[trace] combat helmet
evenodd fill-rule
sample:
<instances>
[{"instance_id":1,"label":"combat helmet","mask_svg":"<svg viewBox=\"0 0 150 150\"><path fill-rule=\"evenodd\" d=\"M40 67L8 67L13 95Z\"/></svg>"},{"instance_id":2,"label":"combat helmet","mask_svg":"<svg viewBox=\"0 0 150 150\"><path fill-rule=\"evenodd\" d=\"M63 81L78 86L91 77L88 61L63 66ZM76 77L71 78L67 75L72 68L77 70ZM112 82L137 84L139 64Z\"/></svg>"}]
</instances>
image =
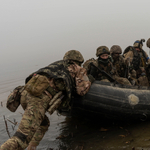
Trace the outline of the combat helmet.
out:
<instances>
[{"instance_id":1,"label":"combat helmet","mask_svg":"<svg viewBox=\"0 0 150 150\"><path fill-rule=\"evenodd\" d=\"M116 53L121 54L122 52L122 50L120 46L118 45L113 45L110 49L110 53L113 54L111 53Z\"/></svg>"},{"instance_id":2,"label":"combat helmet","mask_svg":"<svg viewBox=\"0 0 150 150\"><path fill-rule=\"evenodd\" d=\"M143 43L144 41L145 43L145 39L140 39L142 40L136 40L133 45L133 47L142 49Z\"/></svg>"},{"instance_id":3,"label":"combat helmet","mask_svg":"<svg viewBox=\"0 0 150 150\"><path fill-rule=\"evenodd\" d=\"M101 46L97 48L96 54L97 58L99 55L106 54L110 54L108 47L104 46Z\"/></svg>"},{"instance_id":4,"label":"combat helmet","mask_svg":"<svg viewBox=\"0 0 150 150\"><path fill-rule=\"evenodd\" d=\"M147 47L150 48L150 38L149 38L146 43Z\"/></svg>"},{"instance_id":5,"label":"combat helmet","mask_svg":"<svg viewBox=\"0 0 150 150\"><path fill-rule=\"evenodd\" d=\"M63 60L71 60L76 61L82 63L84 62L84 59L82 55L79 51L75 50L68 50L70 51L66 52L63 58Z\"/></svg>"}]
</instances>

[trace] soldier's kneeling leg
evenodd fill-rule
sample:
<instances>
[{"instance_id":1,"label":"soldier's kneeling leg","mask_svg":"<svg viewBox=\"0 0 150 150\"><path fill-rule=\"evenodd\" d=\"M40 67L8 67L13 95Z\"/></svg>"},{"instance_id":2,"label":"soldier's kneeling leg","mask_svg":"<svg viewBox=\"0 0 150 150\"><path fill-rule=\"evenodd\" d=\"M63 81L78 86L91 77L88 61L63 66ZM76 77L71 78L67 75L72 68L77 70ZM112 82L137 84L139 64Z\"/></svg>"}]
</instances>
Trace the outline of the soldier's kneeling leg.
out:
<instances>
[{"instance_id":1,"label":"soldier's kneeling leg","mask_svg":"<svg viewBox=\"0 0 150 150\"><path fill-rule=\"evenodd\" d=\"M100 81L107 82L111 82L107 79L103 79Z\"/></svg>"},{"instance_id":2,"label":"soldier's kneeling leg","mask_svg":"<svg viewBox=\"0 0 150 150\"><path fill-rule=\"evenodd\" d=\"M45 133L48 129L48 128L50 125L50 123L48 118L45 114L45 117L40 126L36 131L30 143L29 144L28 149L26 150L31 150L36 148L39 144L45 134Z\"/></svg>"},{"instance_id":3,"label":"soldier's kneeling leg","mask_svg":"<svg viewBox=\"0 0 150 150\"><path fill-rule=\"evenodd\" d=\"M19 147L23 149L24 149L27 147L35 133L36 133L36 131L40 126L42 122L44 119L46 110L47 110L50 100L50 98L49 97L45 95L41 95L40 97L35 97L30 95L30 97L28 94L28 103L27 108L26 108L20 124L17 131L12 138L7 141L1 146L3 149L4 150L12 150L11 147L16 147L15 150L19 150ZM5 149L5 145L8 145L6 146L10 148L9 149ZM14 140L15 138L15 142Z\"/></svg>"},{"instance_id":4,"label":"soldier's kneeling leg","mask_svg":"<svg viewBox=\"0 0 150 150\"><path fill-rule=\"evenodd\" d=\"M12 138L7 140L7 142L5 142L2 146L1 144L0 150L23 150L25 149L21 148L18 142L18 139L16 137L12 137Z\"/></svg>"},{"instance_id":5,"label":"soldier's kneeling leg","mask_svg":"<svg viewBox=\"0 0 150 150\"><path fill-rule=\"evenodd\" d=\"M119 83L125 85L131 85L130 81L126 78L121 77L117 77L116 75L115 80Z\"/></svg>"}]
</instances>

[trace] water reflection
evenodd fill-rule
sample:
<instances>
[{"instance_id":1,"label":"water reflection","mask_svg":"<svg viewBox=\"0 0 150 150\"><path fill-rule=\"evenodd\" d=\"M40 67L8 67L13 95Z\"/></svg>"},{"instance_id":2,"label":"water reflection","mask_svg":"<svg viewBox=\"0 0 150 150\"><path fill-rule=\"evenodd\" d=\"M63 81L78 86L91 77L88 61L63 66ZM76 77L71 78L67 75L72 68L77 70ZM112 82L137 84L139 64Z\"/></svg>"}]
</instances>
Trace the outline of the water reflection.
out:
<instances>
[{"instance_id":1,"label":"water reflection","mask_svg":"<svg viewBox=\"0 0 150 150\"><path fill-rule=\"evenodd\" d=\"M43 139L37 149L38 150L131 150L135 148L135 150L150 150L150 135L149 131L150 125L150 121L142 122L116 122L105 120L98 119L93 121L86 120L85 118L81 118L58 116L56 112L51 116L47 114L50 120L50 126ZM24 82L21 75L19 78L15 77L11 80L9 79L1 80L0 87L0 102L2 102L2 105L0 105L0 145L6 141L9 138L6 129L3 116L12 121L15 119L19 124L21 119L24 112L20 106L15 113L10 112L6 107L6 100L8 95L13 88L17 85L22 85ZM8 122L8 129L12 137L18 126L18 124L13 131L12 127L12 123Z\"/></svg>"},{"instance_id":2,"label":"water reflection","mask_svg":"<svg viewBox=\"0 0 150 150\"><path fill-rule=\"evenodd\" d=\"M66 118L65 121L61 122L60 135L57 137L60 142L59 145L59 149L64 150L133 150L150 150L150 139L149 132L150 122L117 122L101 121L99 120L95 121L91 121L83 119L71 118Z\"/></svg>"},{"instance_id":3,"label":"water reflection","mask_svg":"<svg viewBox=\"0 0 150 150\"><path fill-rule=\"evenodd\" d=\"M150 123L149 121L143 122L116 122L105 120L106 121L99 120L101 119L92 121L81 118L58 116L56 111L52 116L48 115L51 123L50 127L37 149L38 150L94 150L131 150L135 148L135 150L150 150L150 132L149 134ZM23 110L20 108L14 113L9 112L6 108L1 106L0 111L1 112L0 119L0 145L8 139L8 135L6 131L5 122L4 124L3 114L8 119L13 121L14 117L19 124L22 116ZM8 128L11 135L12 136L18 127L16 126L14 130L12 128L12 123L8 122Z\"/></svg>"}]
</instances>

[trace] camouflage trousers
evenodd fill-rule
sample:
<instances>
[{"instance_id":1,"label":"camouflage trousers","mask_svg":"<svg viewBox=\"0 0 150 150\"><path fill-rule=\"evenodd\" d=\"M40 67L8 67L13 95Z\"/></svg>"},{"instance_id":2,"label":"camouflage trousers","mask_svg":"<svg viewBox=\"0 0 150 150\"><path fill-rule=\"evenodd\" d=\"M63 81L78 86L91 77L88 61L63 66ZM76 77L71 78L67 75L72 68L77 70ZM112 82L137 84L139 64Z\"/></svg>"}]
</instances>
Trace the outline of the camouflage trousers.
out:
<instances>
[{"instance_id":1,"label":"camouflage trousers","mask_svg":"<svg viewBox=\"0 0 150 150\"><path fill-rule=\"evenodd\" d=\"M48 129L50 123L48 118L45 114L46 110L48 109L50 100L52 100L45 94L40 95L42 96L36 97L31 95L25 90L24 90L21 95L21 104L24 109L25 109L24 114L17 130L13 137L9 139L2 145L1 144L0 150L22 150L28 147L29 143L30 144L37 146L42 139L45 133Z\"/></svg>"},{"instance_id":2,"label":"camouflage trousers","mask_svg":"<svg viewBox=\"0 0 150 150\"><path fill-rule=\"evenodd\" d=\"M130 81L126 78L115 76L114 79L119 83L125 85L131 85Z\"/></svg>"},{"instance_id":3,"label":"camouflage trousers","mask_svg":"<svg viewBox=\"0 0 150 150\"><path fill-rule=\"evenodd\" d=\"M130 81L126 78L115 76L114 77L114 78L118 83L126 85L131 85ZM111 82L107 79L102 79L101 81L107 82Z\"/></svg>"},{"instance_id":4,"label":"camouflage trousers","mask_svg":"<svg viewBox=\"0 0 150 150\"><path fill-rule=\"evenodd\" d=\"M103 79L100 81L107 82L111 82L107 79Z\"/></svg>"}]
</instances>

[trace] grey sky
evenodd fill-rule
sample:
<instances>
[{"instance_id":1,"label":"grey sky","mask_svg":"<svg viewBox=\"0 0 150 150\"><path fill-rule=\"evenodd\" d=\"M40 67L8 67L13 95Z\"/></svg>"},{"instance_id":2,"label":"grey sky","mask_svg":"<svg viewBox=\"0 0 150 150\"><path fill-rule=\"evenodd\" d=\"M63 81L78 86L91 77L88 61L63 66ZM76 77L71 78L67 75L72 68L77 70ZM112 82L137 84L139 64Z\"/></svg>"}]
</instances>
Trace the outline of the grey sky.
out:
<instances>
[{"instance_id":1,"label":"grey sky","mask_svg":"<svg viewBox=\"0 0 150 150\"><path fill-rule=\"evenodd\" d=\"M0 0L0 49L1 53L0 58L0 67L11 64L12 65L16 65L19 61L19 65L46 65L56 60L61 59L66 51L73 49L80 50L86 60L95 56L97 46L104 45L110 47L115 44L120 45L123 49L129 45L132 45L135 40L143 38L147 39L150 38L150 22L149 18L150 14L150 0L144 0L140 1L136 0L69 0ZM145 46L143 47L149 54L149 49Z\"/></svg>"}]
</instances>

